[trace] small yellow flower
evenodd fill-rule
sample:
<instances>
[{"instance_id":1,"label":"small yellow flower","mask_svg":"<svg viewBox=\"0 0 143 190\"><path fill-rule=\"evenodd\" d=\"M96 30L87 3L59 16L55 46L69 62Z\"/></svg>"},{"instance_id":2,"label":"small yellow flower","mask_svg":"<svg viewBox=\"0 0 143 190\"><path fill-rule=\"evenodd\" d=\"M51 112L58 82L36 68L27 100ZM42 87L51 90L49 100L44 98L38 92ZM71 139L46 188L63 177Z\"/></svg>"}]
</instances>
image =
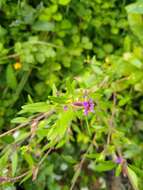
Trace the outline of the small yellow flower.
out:
<instances>
[{"instance_id":1,"label":"small yellow flower","mask_svg":"<svg viewBox=\"0 0 143 190\"><path fill-rule=\"evenodd\" d=\"M21 69L22 65L20 62L17 62L13 65L15 70L17 70Z\"/></svg>"}]
</instances>

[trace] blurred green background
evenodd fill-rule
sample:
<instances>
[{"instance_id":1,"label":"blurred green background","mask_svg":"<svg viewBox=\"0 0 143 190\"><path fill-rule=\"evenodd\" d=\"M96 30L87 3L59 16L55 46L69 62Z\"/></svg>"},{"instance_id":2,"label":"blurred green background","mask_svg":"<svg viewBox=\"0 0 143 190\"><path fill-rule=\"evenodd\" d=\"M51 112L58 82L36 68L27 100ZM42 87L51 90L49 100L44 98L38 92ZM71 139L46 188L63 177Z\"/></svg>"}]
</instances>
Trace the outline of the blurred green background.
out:
<instances>
[{"instance_id":1,"label":"blurred green background","mask_svg":"<svg viewBox=\"0 0 143 190\"><path fill-rule=\"evenodd\" d=\"M127 104L126 108L122 108L121 115L126 109L126 122L127 126L134 122L134 117L137 117L138 122L142 122L143 102L142 98L143 92L143 9L143 1L127 0L36 0L0 0L0 98L0 132L2 133L12 128L11 120L26 102L35 101L35 102L47 100L48 96L52 95L54 86L64 93L66 88L65 83L74 79L79 82L82 87L89 88L93 86L97 82L104 79L108 74L110 77L111 89L120 93L119 101L119 105L123 106ZM16 190L14 189L31 190L35 189L40 190L69 190L69 184L73 175L73 171L72 166L78 158L80 154L77 150L84 149L86 142L86 137L82 133L81 140L81 145L83 142L83 147L77 143L67 144L62 151L62 156L60 156L60 150L49 156L48 161L43 164L38 178L34 183L29 180L25 181L22 185L17 184L8 184L3 186L1 190ZM81 174L82 179L76 189L84 190L105 189L104 184L99 189L98 184L94 184L96 176L88 174ZM142 140L143 136L140 130L135 139L139 144ZM12 140L4 138L0 145L1 151L3 147L3 143L10 144ZM128 81L119 81L123 77L128 78ZM132 136L130 129L124 130ZM63 156L69 154L75 155L75 159L71 156ZM110 88L105 93L110 96ZM97 175L102 178L102 173ZM0 164L4 164L2 158ZM114 81L118 79L118 84ZM127 116L130 118L128 122ZM94 71L94 74L90 74Z\"/></svg>"}]
</instances>

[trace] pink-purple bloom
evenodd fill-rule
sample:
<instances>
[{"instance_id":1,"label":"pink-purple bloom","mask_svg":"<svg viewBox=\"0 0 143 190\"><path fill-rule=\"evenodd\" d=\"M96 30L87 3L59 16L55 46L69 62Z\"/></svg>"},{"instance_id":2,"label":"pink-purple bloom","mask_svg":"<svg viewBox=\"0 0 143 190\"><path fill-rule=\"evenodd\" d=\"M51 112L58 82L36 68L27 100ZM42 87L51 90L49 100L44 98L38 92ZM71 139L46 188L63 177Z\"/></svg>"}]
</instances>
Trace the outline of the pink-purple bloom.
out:
<instances>
[{"instance_id":1,"label":"pink-purple bloom","mask_svg":"<svg viewBox=\"0 0 143 190\"><path fill-rule=\"evenodd\" d=\"M87 115L88 115L89 112L94 112L94 104L92 99L91 99L87 101L85 101L83 102L84 110L84 114Z\"/></svg>"},{"instance_id":2,"label":"pink-purple bloom","mask_svg":"<svg viewBox=\"0 0 143 190\"><path fill-rule=\"evenodd\" d=\"M74 106L83 107L84 109L84 115L88 115L89 112L94 112L94 104L92 99L89 100L81 102L74 102L73 104Z\"/></svg>"},{"instance_id":3,"label":"pink-purple bloom","mask_svg":"<svg viewBox=\"0 0 143 190\"><path fill-rule=\"evenodd\" d=\"M68 110L68 106L65 105L63 109L65 110L63 111L67 111Z\"/></svg>"},{"instance_id":4,"label":"pink-purple bloom","mask_svg":"<svg viewBox=\"0 0 143 190\"><path fill-rule=\"evenodd\" d=\"M117 164L121 164L123 162L123 158L121 157L117 157L115 161Z\"/></svg>"}]
</instances>

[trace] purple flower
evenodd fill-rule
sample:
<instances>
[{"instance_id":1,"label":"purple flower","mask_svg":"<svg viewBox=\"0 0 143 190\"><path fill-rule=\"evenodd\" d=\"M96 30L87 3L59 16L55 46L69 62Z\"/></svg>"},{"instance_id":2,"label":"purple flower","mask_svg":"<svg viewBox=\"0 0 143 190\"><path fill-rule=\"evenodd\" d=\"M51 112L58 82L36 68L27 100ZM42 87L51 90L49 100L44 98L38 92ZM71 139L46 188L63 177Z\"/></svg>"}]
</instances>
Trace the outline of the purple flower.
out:
<instances>
[{"instance_id":1,"label":"purple flower","mask_svg":"<svg viewBox=\"0 0 143 190\"><path fill-rule=\"evenodd\" d=\"M89 112L94 112L94 104L92 99L91 99L87 101L85 101L83 102L84 110L84 114L87 115L88 115Z\"/></svg>"},{"instance_id":2,"label":"purple flower","mask_svg":"<svg viewBox=\"0 0 143 190\"><path fill-rule=\"evenodd\" d=\"M79 107L83 107L84 109L84 115L88 115L89 112L94 112L94 104L92 99L89 100L81 102L73 102L73 105Z\"/></svg>"},{"instance_id":3,"label":"purple flower","mask_svg":"<svg viewBox=\"0 0 143 190\"><path fill-rule=\"evenodd\" d=\"M67 111L68 110L68 106L65 105L63 109L65 110L63 111Z\"/></svg>"},{"instance_id":4,"label":"purple flower","mask_svg":"<svg viewBox=\"0 0 143 190\"><path fill-rule=\"evenodd\" d=\"M123 162L123 158L121 157L117 157L115 161L117 164L121 164Z\"/></svg>"}]
</instances>

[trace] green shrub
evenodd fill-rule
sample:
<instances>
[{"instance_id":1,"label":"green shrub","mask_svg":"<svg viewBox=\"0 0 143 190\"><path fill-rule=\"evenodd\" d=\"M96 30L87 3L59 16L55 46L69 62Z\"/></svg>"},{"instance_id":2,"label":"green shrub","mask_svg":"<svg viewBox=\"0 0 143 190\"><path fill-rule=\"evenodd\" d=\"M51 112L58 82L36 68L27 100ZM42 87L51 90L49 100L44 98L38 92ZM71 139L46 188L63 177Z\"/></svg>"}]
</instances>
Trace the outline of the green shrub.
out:
<instances>
[{"instance_id":1,"label":"green shrub","mask_svg":"<svg viewBox=\"0 0 143 190\"><path fill-rule=\"evenodd\" d=\"M0 122L1 129L0 142L1 151L0 168L0 179L2 190L12 190L21 187L26 190L33 189L67 190L88 188L107 189L108 181L112 184L112 180L107 180L107 177L114 178L111 172L122 179L121 174L126 178L127 184L123 183L125 187L131 185L134 190L142 189L142 134L143 80L142 32L142 16L143 4L142 0L128 5L131 1L97 0L79 1L75 0L23 1L5 1L0 1L0 13L1 17L0 32L1 43L0 68L1 74L0 87L1 91L0 110L1 117ZM16 183L19 179L21 184ZM15 128L15 124L20 124Z\"/></svg>"}]
</instances>

